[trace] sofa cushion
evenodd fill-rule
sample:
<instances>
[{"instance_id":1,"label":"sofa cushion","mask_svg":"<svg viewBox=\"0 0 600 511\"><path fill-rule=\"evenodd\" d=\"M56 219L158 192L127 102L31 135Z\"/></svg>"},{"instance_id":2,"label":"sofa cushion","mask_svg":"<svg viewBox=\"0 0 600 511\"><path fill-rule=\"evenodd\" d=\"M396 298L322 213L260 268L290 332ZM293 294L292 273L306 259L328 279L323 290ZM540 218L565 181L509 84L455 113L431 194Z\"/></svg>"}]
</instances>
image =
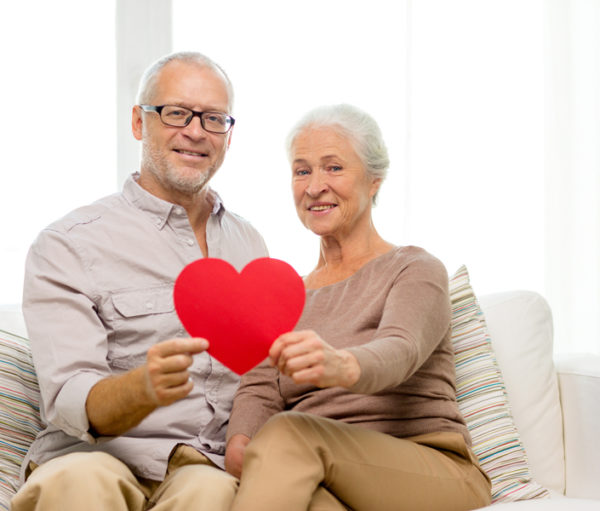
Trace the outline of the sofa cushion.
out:
<instances>
[{"instance_id":1,"label":"sofa cushion","mask_svg":"<svg viewBox=\"0 0 600 511\"><path fill-rule=\"evenodd\" d=\"M0 508L9 509L8 504L11 497L19 486L19 476L21 464L30 444L34 439L41 426L39 415L39 390L36 376L33 366L28 340L0 329Z\"/></svg>"},{"instance_id":2,"label":"sofa cushion","mask_svg":"<svg viewBox=\"0 0 600 511\"><path fill-rule=\"evenodd\" d=\"M553 359L553 328L551 311L545 299L537 293L530 291L512 291L483 296L480 301L497 361L501 369L513 417L526 452L533 478L547 488L561 494L565 491L565 459L563 441L563 423L557 374Z\"/></svg>"},{"instance_id":3,"label":"sofa cushion","mask_svg":"<svg viewBox=\"0 0 600 511\"><path fill-rule=\"evenodd\" d=\"M472 446L481 466L492 480L492 503L549 497L548 491L532 479L523 445L512 417L502 376L492 348L484 317L470 284L467 268L462 266L450 280L450 296L452 307L452 338L455 350L458 403L472 437Z\"/></svg>"},{"instance_id":4,"label":"sofa cushion","mask_svg":"<svg viewBox=\"0 0 600 511\"><path fill-rule=\"evenodd\" d=\"M480 509L488 509L491 511L564 511L597 511L600 507L600 502L595 500L568 498L555 498L557 499L535 500L506 503L503 503L486 507Z\"/></svg>"}]
</instances>

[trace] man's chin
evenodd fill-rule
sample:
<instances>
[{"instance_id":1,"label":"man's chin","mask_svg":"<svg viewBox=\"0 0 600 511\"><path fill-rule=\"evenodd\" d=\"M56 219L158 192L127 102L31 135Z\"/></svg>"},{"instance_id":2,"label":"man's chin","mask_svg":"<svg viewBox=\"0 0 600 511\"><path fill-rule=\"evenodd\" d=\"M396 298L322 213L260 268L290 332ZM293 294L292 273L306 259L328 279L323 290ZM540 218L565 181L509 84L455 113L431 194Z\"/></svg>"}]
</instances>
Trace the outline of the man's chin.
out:
<instances>
[{"instance_id":1,"label":"man's chin","mask_svg":"<svg viewBox=\"0 0 600 511\"><path fill-rule=\"evenodd\" d=\"M181 193L189 194L191 195L196 194L204 188L209 181L212 174L208 171L201 172L195 171L195 173L186 175L172 175L168 177L168 182L171 187Z\"/></svg>"}]
</instances>

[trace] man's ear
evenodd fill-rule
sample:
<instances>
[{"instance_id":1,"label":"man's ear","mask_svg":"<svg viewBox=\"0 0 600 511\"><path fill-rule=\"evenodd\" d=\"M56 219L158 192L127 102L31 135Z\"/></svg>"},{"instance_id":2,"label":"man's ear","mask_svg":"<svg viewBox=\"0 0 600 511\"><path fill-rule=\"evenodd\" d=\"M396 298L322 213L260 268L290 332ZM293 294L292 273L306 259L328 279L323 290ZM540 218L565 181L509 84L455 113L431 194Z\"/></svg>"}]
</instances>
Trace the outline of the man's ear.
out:
<instances>
[{"instance_id":1,"label":"man's ear","mask_svg":"<svg viewBox=\"0 0 600 511\"><path fill-rule=\"evenodd\" d=\"M132 132L134 137L138 140L142 140L143 123L142 116L142 111L139 106L135 105L132 110Z\"/></svg>"},{"instance_id":2,"label":"man's ear","mask_svg":"<svg viewBox=\"0 0 600 511\"><path fill-rule=\"evenodd\" d=\"M229 149L231 142L231 140L234 128L232 127L228 133L227 147L227 151Z\"/></svg>"}]
</instances>

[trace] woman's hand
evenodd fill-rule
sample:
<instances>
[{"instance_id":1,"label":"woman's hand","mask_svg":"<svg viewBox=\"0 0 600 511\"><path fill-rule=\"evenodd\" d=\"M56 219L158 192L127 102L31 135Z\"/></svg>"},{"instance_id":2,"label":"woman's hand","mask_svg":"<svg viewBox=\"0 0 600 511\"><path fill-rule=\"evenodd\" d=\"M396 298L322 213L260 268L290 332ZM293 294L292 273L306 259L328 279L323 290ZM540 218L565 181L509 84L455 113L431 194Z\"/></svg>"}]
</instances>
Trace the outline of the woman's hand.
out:
<instances>
[{"instance_id":1,"label":"woman's hand","mask_svg":"<svg viewBox=\"0 0 600 511\"><path fill-rule=\"evenodd\" d=\"M250 441L250 438L242 434L236 434L231 437L227 444L225 458L225 470L235 477L240 478L242 469L244 454L247 445Z\"/></svg>"},{"instance_id":2,"label":"woman's hand","mask_svg":"<svg viewBox=\"0 0 600 511\"><path fill-rule=\"evenodd\" d=\"M277 338L271 347L269 354L271 364L279 369L281 373L291 377L297 384L306 383L320 387L328 387L339 386L348 388L358 381L361 372L359 363L354 355L343 349L338 350L332 347L311 330L305 330L286 333Z\"/></svg>"}]
</instances>

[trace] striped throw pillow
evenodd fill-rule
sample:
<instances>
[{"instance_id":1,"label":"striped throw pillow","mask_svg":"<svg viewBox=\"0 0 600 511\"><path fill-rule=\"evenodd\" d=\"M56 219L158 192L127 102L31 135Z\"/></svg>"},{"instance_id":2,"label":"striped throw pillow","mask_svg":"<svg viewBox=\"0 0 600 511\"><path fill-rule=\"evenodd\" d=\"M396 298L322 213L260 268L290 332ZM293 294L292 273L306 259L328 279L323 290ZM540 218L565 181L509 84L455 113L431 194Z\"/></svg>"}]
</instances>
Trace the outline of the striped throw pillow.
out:
<instances>
[{"instance_id":1,"label":"striped throw pillow","mask_svg":"<svg viewBox=\"0 0 600 511\"><path fill-rule=\"evenodd\" d=\"M39 412L39 389L27 339L0 330L0 509L9 509L10 499L19 487L19 472L24 457L30 445L41 427Z\"/></svg>"},{"instance_id":2,"label":"striped throw pillow","mask_svg":"<svg viewBox=\"0 0 600 511\"><path fill-rule=\"evenodd\" d=\"M470 284L467 268L463 265L450 280L450 296L452 308L452 338L455 354L458 404L467 424L473 443L472 447L481 465L492 481L492 503L550 497L548 491L532 480L525 451L512 417L502 376L493 352L484 317Z\"/></svg>"}]
</instances>

